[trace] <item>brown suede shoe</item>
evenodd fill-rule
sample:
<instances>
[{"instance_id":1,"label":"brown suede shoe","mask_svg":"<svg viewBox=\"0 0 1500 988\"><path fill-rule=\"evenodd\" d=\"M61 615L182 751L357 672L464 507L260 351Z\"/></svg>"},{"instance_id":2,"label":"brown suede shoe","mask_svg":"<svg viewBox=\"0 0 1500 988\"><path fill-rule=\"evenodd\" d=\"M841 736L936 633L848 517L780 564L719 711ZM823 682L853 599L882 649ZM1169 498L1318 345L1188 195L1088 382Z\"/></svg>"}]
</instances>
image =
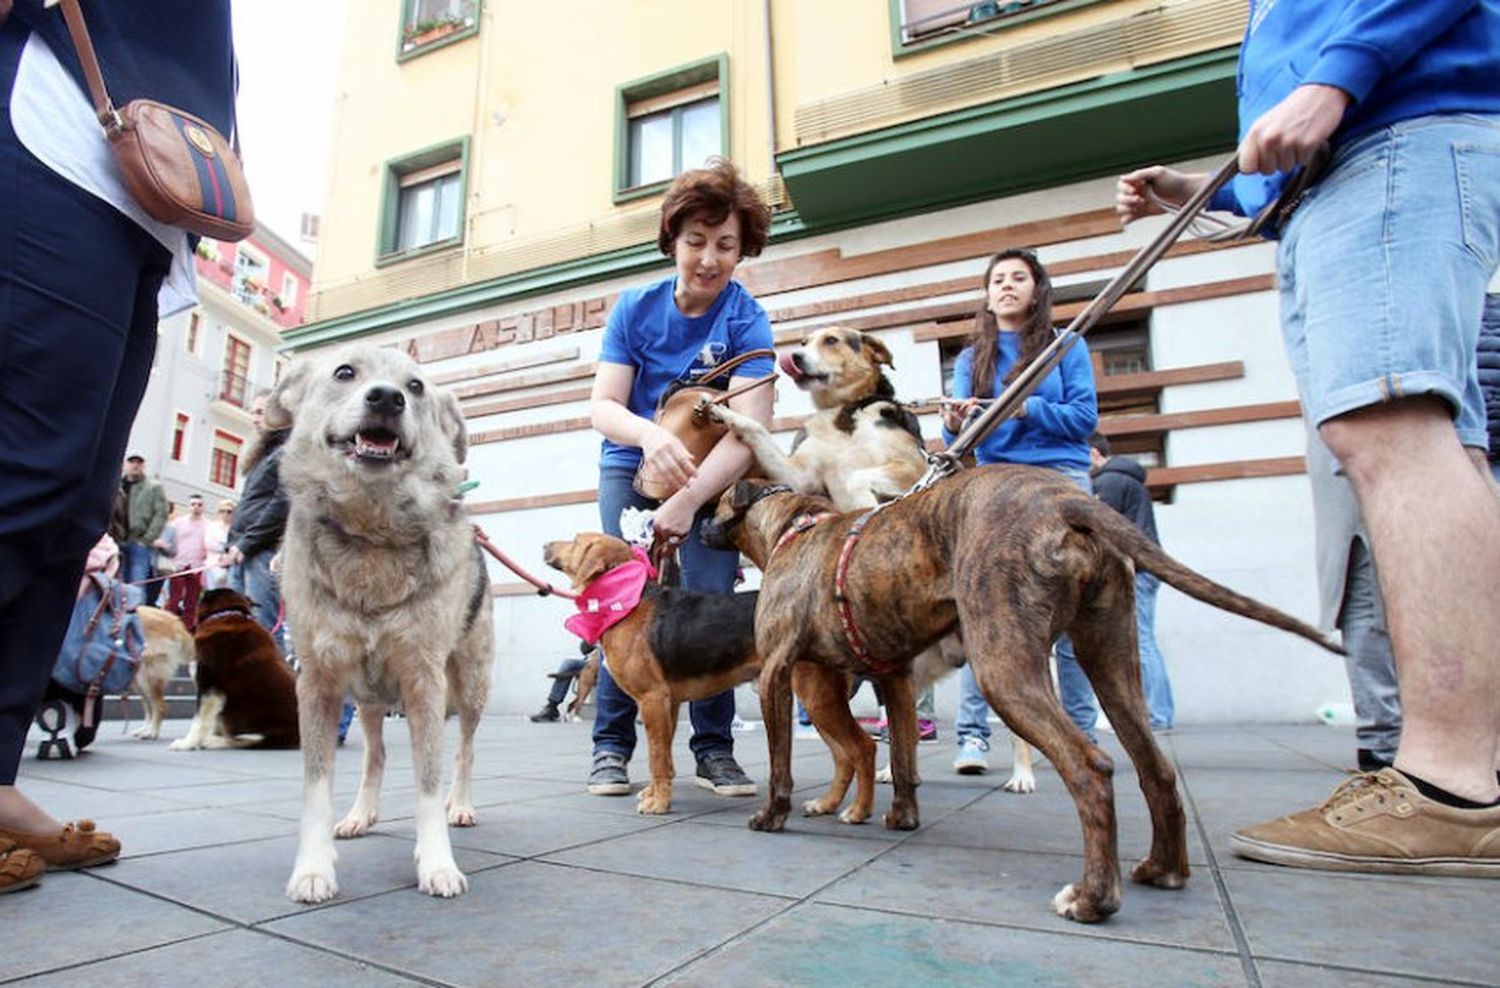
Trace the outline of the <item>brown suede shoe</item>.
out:
<instances>
[{"instance_id":1,"label":"brown suede shoe","mask_svg":"<svg viewBox=\"0 0 1500 988\"><path fill-rule=\"evenodd\" d=\"M1500 878L1500 808L1466 809L1453 808L1424 797L1405 776L1388 767L1377 772L1356 775L1340 784L1322 806L1236 832L1230 839L1231 849L1240 857L1290 866L1323 870Z\"/></svg>"},{"instance_id":2,"label":"brown suede shoe","mask_svg":"<svg viewBox=\"0 0 1500 988\"><path fill-rule=\"evenodd\" d=\"M9 840L21 848L30 850L43 860L49 870L67 870L91 867L107 863L117 858L121 848L120 842L109 833L96 830L92 820L83 820L66 824L61 831L47 834L33 834L0 829L0 840Z\"/></svg>"},{"instance_id":3,"label":"brown suede shoe","mask_svg":"<svg viewBox=\"0 0 1500 988\"><path fill-rule=\"evenodd\" d=\"M17 846L14 842L0 838L0 894L17 891L36 885L46 869L46 865L40 856L31 851Z\"/></svg>"}]
</instances>

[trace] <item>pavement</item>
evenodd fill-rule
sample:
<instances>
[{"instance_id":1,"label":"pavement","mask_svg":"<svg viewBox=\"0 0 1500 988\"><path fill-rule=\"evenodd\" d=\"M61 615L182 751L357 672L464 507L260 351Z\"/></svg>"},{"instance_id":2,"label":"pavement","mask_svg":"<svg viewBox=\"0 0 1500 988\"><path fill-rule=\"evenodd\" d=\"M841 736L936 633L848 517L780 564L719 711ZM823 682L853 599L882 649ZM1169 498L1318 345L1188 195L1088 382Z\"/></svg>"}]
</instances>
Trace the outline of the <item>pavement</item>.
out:
<instances>
[{"instance_id":1,"label":"pavement","mask_svg":"<svg viewBox=\"0 0 1500 988\"><path fill-rule=\"evenodd\" d=\"M1122 910L1102 925L1075 925L1052 914L1051 895L1081 873L1079 824L1058 777L1044 762L1033 796L1004 793L1008 747L998 744L984 777L954 776L951 742L920 747L922 826L914 832L888 832L878 823L890 790L878 793L876 821L861 826L793 815L782 834L754 833L745 824L758 799L726 799L694 786L684 723L676 748L678 783L670 816L638 817L632 798L590 796L582 788L590 744L587 724L532 724L516 716L491 716L480 727L476 765L477 827L451 831L457 858L472 883L466 896L442 901L418 893L411 859L413 791L404 721L387 721L389 759L382 819L369 837L340 843L339 898L317 907L297 906L282 895L294 854L300 794L298 752L168 752L166 739L185 734L186 721L168 721L162 741L137 742L109 721L90 750L73 762L24 760L20 786L57 816L93 818L124 842L119 862L85 872L49 874L38 888L0 898L0 985L125 986L684 985L747 986L1254 985L1303 987L1500 984L1500 937L1494 933L1498 885L1482 880L1320 874L1241 861L1226 846L1232 829L1319 802L1340 779L1355 749L1351 730L1316 725L1184 728L1160 738L1179 768L1187 807L1192 878L1180 892L1126 885ZM1121 857L1127 868L1147 850L1146 811L1135 780L1112 737L1103 744L1115 757ZM813 793L831 776L828 755L816 738L796 741L793 766L799 793ZM360 742L357 725L336 766L336 809L347 809L357 780ZM741 764L764 785L767 759L761 730L737 736ZM644 742L631 767L638 785L645 773Z\"/></svg>"}]
</instances>

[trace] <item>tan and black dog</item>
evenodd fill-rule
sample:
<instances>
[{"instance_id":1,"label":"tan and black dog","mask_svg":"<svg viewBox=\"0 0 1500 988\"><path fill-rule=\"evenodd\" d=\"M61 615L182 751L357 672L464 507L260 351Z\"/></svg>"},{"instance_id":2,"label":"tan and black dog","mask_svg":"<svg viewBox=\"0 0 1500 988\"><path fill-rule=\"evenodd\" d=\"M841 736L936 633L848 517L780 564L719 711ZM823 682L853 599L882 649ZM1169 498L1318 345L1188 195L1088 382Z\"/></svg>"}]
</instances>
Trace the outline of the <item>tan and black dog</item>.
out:
<instances>
[{"instance_id":1,"label":"tan and black dog","mask_svg":"<svg viewBox=\"0 0 1500 988\"><path fill-rule=\"evenodd\" d=\"M1167 556L1121 516L1048 469L1002 465L971 469L888 505L869 518L849 555L842 586L865 655L858 656L843 628L834 589L849 530L857 515L834 515L790 536L799 520L830 511L830 502L757 481L741 481L723 495L705 540L738 547L764 571L754 630L764 663L759 686L772 763L768 800L749 822L753 829L775 831L783 827L791 796L789 670L811 662L872 677L882 684L890 711L894 797L885 825L898 829L916 828L914 720L910 657L959 627L980 689L1011 730L1042 751L1057 769L1076 803L1084 836L1084 875L1054 896L1057 914L1083 922L1100 921L1117 910L1121 899L1111 761L1068 718L1050 685L1049 643L1066 631L1122 746L1135 765L1152 820L1152 850L1132 871L1132 881L1168 888L1181 888L1189 874L1184 815L1173 768L1157 747L1148 726L1137 655L1133 578L1136 567L1207 603L1302 636L1332 651L1340 651L1307 624L1213 582Z\"/></svg>"},{"instance_id":2,"label":"tan and black dog","mask_svg":"<svg viewBox=\"0 0 1500 988\"><path fill-rule=\"evenodd\" d=\"M192 750L204 748L298 748L299 736L295 675L281 655L270 633L252 618L250 601L231 589L216 589L205 592L198 605L198 622L193 636L196 659L195 679L198 690L198 706L187 735L168 746L172 750Z\"/></svg>"},{"instance_id":3,"label":"tan and black dog","mask_svg":"<svg viewBox=\"0 0 1500 988\"><path fill-rule=\"evenodd\" d=\"M671 749L681 702L707 698L758 676L761 666L753 627L756 593L706 594L649 584L632 614L604 630L601 641L612 678L638 705L647 738L651 782L638 795L637 812L662 815L670 809L674 774ZM792 673L790 683L833 753L836 771L828 794L803 805L805 815L830 814L839 808L853 779L857 796L839 818L854 825L868 819L873 801L875 743L857 724L847 705L846 678L840 670L800 663ZM603 533L582 533L570 541L548 543L544 548L544 562L567 575L575 588L581 588L605 572L633 559L628 543Z\"/></svg>"}]
</instances>

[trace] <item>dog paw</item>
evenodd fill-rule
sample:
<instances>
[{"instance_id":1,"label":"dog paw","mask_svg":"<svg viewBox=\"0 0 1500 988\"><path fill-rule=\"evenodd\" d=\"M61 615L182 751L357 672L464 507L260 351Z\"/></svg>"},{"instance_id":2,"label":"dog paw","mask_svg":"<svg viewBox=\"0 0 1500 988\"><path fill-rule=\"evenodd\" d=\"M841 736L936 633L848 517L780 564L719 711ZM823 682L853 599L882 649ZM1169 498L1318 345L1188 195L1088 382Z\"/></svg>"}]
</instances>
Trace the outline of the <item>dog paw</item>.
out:
<instances>
[{"instance_id":1,"label":"dog paw","mask_svg":"<svg viewBox=\"0 0 1500 988\"><path fill-rule=\"evenodd\" d=\"M1003 791L1020 794L1032 793L1036 791L1036 782L1034 774L1017 772L1010 777L1002 786Z\"/></svg>"},{"instance_id":2,"label":"dog paw","mask_svg":"<svg viewBox=\"0 0 1500 988\"><path fill-rule=\"evenodd\" d=\"M1184 888L1188 875L1185 863L1181 870L1162 866L1147 857L1137 864L1131 872L1131 879L1134 883L1174 890Z\"/></svg>"},{"instance_id":3,"label":"dog paw","mask_svg":"<svg viewBox=\"0 0 1500 988\"><path fill-rule=\"evenodd\" d=\"M474 808L468 804L462 806L450 804L446 807L446 817L448 825L456 827L472 827L477 825L477 815Z\"/></svg>"},{"instance_id":4,"label":"dog paw","mask_svg":"<svg viewBox=\"0 0 1500 988\"><path fill-rule=\"evenodd\" d=\"M1082 923L1093 923L1102 921L1117 910L1119 906L1119 899L1116 895L1112 903L1103 902L1083 893L1076 884L1070 884L1062 888L1053 898L1053 908L1060 917Z\"/></svg>"},{"instance_id":5,"label":"dog paw","mask_svg":"<svg viewBox=\"0 0 1500 988\"><path fill-rule=\"evenodd\" d=\"M876 784L892 784L893 778L891 767L888 763L887 765L877 771L875 778Z\"/></svg>"},{"instance_id":6,"label":"dog paw","mask_svg":"<svg viewBox=\"0 0 1500 988\"><path fill-rule=\"evenodd\" d=\"M349 814L335 826L334 834L337 839L351 839L364 836L378 820L378 812L359 812L351 810Z\"/></svg>"},{"instance_id":7,"label":"dog paw","mask_svg":"<svg viewBox=\"0 0 1500 988\"><path fill-rule=\"evenodd\" d=\"M437 897L450 898L463 894L468 888L468 879L457 867L455 863L444 866L419 870L418 889L426 894Z\"/></svg>"},{"instance_id":8,"label":"dog paw","mask_svg":"<svg viewBox=\"0 0 1500 988\"><path fill-rule=\"evenodd\" d=\"M780 832L784 827L785 818L787 814L785 810L777 810L770 807L764 807L752 815L748 823L750 829L762 832Z\"/></svg>"},{"instance_id":9,"label":"dog paw","mask_svg":"<svg viewBox=\"0 0 1500 988\"><path fill-rule=\"evenodd\" d=\"M334 871L330 868L326 870L295 870L286 887L286 895L291 901L310 904L320 903L331 899L337 895L338 889Z\"/></svg>"},{"instance_id":10,"label":"dog paw","mask_svg":"<svg viewBox=\"0 0 1500 988\"><path fill-rule=\"evenodd\" d=\"M838 804L830 801L827 797L810 800L803 804L802 811L804 816L814 816L829 815L837 809Z\"/></svg>"},{"instance_id":11,"label":"dog paw","mask_svg":"<svg viewBox=\"0 0 1500 988\"><path fill-rule=\"evenodd\" d=\"M867 808L862 810L853 805L843 810L839 815L839 819L845 824L856 825L862 824L866 822L870 816L870 812Z\"/></svg>"},{"instance_id":12,"label":"dog paw","mask_svg":"<svg viewBox=\"0 0 1500 988\"><path fill-rule=\"evenodd\" d=\"M167 750L176 751L181 751L194 750L197 746L191 743L185 738L173 741L169 745Z\"/></svg>"},{"instance_id":13,"label":"dog paw","mask_svg":"<svg viewBox=\"0 0 1500 988\"><path fill-rule=\"evenodd\" d=\"M157 739L159 735L159 731L155 730L148 726L144 726L131 733L133 737L140 740L153 740Z\"/></svg>"},{"instance_id":14,"label":"dog paw","mask_svg":"<svg viewBox=\"0 0 1500 988\"><path fill-rule=\"evenodd\" d=\"M919 817L915 809L898 808L893 806L884 817L884 825L887 829L896 830L916 830L919 825Z\"/></svg>"}]
</instances>

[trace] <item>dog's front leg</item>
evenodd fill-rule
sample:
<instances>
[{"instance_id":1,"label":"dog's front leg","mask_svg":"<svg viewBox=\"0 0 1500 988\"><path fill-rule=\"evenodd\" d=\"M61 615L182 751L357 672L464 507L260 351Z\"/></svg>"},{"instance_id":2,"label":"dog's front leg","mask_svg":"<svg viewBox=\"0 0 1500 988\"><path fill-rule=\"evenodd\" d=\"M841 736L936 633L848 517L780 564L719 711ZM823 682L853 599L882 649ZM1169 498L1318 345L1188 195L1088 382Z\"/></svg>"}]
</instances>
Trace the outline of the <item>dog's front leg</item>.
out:
<instances>
[{"instance_id":1,"label":"dog's front leg","mask_svg":"<svg viewBox=\"0 0 1500 988\"><path fill-rule=\"evenodd\" d=\"M346 815L335 827L335 837L342 839L356 838L364 835L378 821L380 796L385 762L385 748L383 742L383 724L387 708L381 704L362 703L358 706L364 749L361 778L356 799Z\"/></svg>"},{"instance_id":2,"label":"dog's front leg","mask_svg":"<svg viewBox=\"0 0 1500 988\"><path fill-rule=\"evenodd\" d=\"M751 450L756 462L767 478L779 483L785 483L800 491L815 490L822 486L797 468L793 461L781 450L765 426L759 422L730 408L725 403L707 405L707 415L726 426Z\"/></svg>"},{"instance_id":3,"label":"dog's front leg","mask_svg":"<svg viewBox=\"0 0 1500 988\"><path fill-rule=\"evenodd\" d=\"M916 791L919 782L916 763L916 750L918 730L915 707L915 693L910 675L901 672L880 678L881 692L886 704L890 744L891 771L894 793L891 807L883 820L887 829L910 830L918 828L919 816Z\"/></svg>"},{"instance_id":4,"label":"dog's front leg","mask_svg":"<svg viewBox=\"0 0 1500 988\"><path fill-rule=\"evenodd\" d=\"M416 833L415 853L419 889L427 894L444 898L460 895L468 889L468 882L453 858L441 790L443 767L443 730L447 690L443 673L444 657L439 655L412 663L418 670L403 684L402 699L411 734L413 765L417 790L415 815Z\"/></svg>"},{"instance_id":5,"label":"dog's front leg","mask_svg":"<svg viewBox=\"0 0 1500 988\"><path fill-rule=\"evenodd\" d=\"M197 711L191 722L186 736L169 744L169 750L198 750L207 746L209 738L218 733L220 716L224 705L224 694L214 691L206 691L200 695Z\"/></svg>"},{"instance_id":6,"label":"dog's front leg","mask_svg":"<svg viewBox=\"0 0 1500 988\"><path fill-rule=\"evenodd\" d=\"M303 758L304 782L299 844L293 871L286 888L287 897L297 902L316 903L332 899L338 892L335 870L337 855L333 838L332 774L338 717L341 709L342 685L330 677L320 676L312 669L313 663L306 663L297 683L300 741Z\"/></svg>"},{"instance_id":7,"label":"dog's front leg","mask_svg":"<svg viewBox=\"0 0 1500 988\"><path fill-rule=\"evenodd\" d=\"M664 682L659 688L643 695L638 704L647 739L651 781L638 795L637 812L646 815L664 814L669 811L672 799L674 768L671 750L679 713L679 704L673 701Z\"/></svg>"},{"instance_id":8,"label":"dog's front leg","mask_svg":"<svg viewBox=\"0 0 1500 988\"><path fill-rule=\"evenodd\" d=\"M770 763L770 778L767 801L749 820L750 829L764 831L782 831L791 806L792 777L790 766L792 726L792 705L791 674L794 658L792 646L783 645L767 653L759 680L759 688ZM770 636L757 634L758 644Z\"/></svg>"}]
</instances>

